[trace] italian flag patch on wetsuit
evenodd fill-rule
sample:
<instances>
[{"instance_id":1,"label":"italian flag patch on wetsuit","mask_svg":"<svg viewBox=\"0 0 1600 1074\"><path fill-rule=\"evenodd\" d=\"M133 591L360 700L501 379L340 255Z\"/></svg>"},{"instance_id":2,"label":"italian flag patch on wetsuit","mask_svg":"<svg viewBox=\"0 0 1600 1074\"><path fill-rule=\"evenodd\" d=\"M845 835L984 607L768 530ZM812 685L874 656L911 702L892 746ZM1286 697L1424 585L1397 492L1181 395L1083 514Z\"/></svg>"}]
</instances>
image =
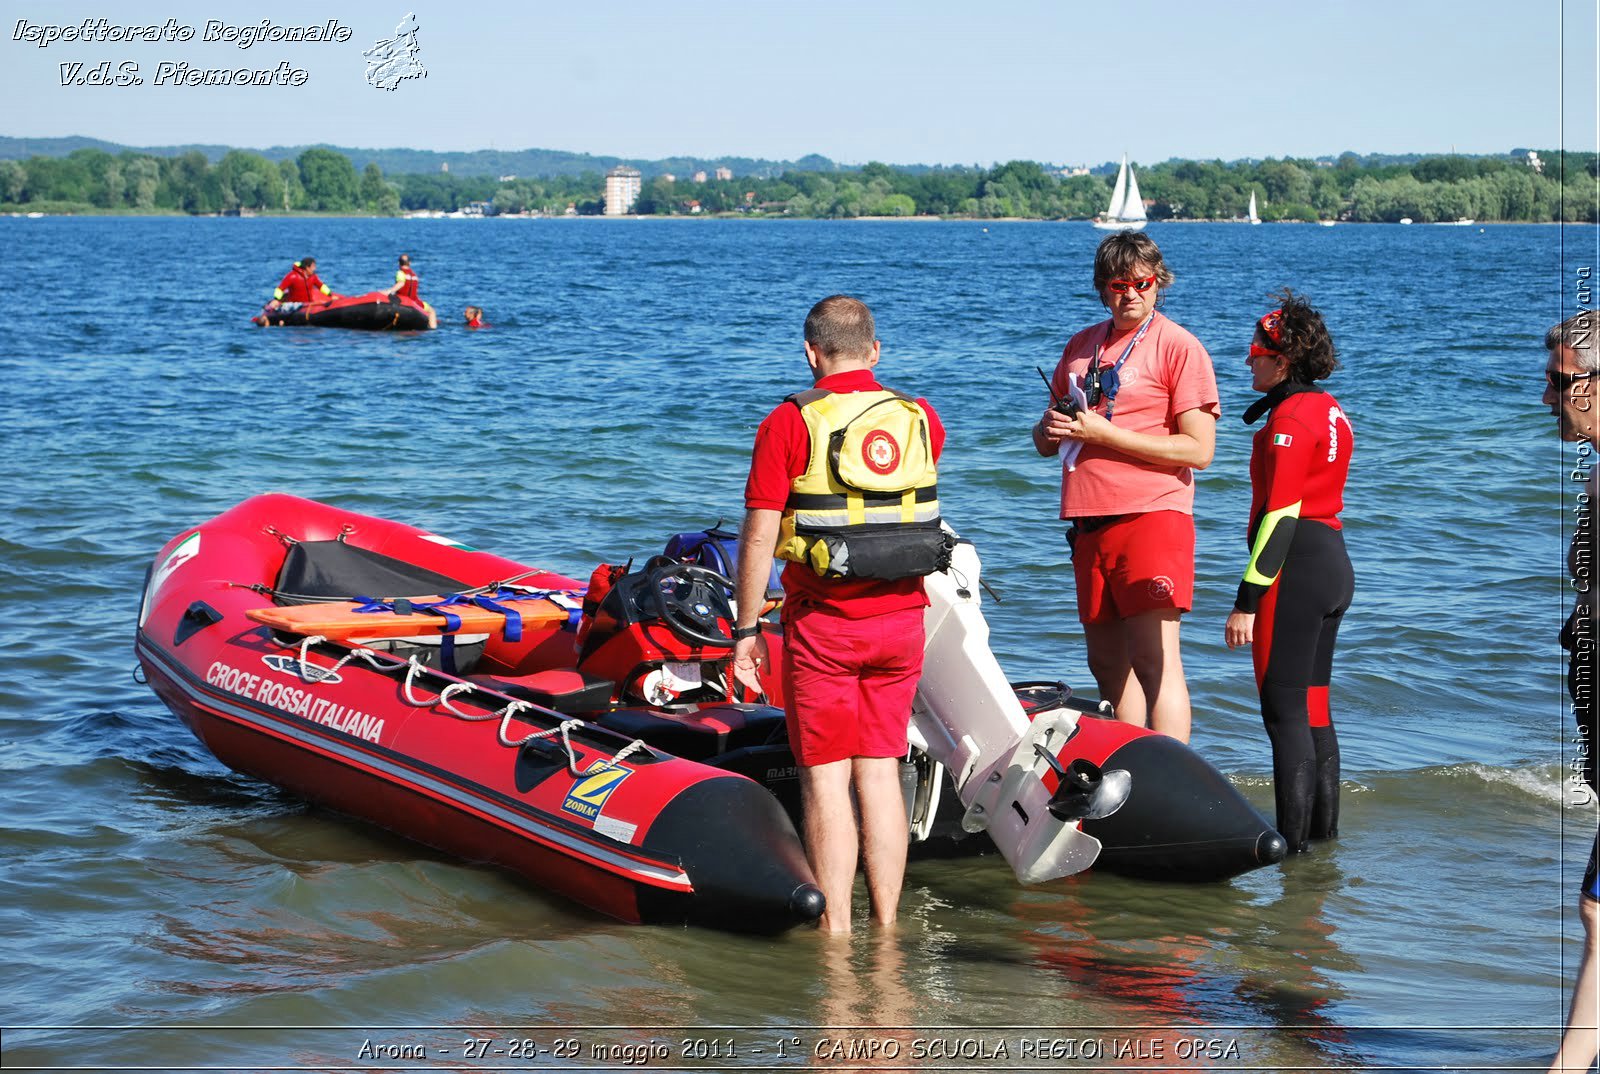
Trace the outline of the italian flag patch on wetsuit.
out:
<instances>
[{"instance_id":1,"label":"italian flag patch on wetsuit","mask_svg":"<svg viewBox=\"0 0 1600 1074\"><path fill-rule=\"evenodd\" d=\"M1274 435L1272 441L1273 446L1278 447L1288 447L1292 445L1292 435L1280 433Z\"/></svg>"}]
</instances>

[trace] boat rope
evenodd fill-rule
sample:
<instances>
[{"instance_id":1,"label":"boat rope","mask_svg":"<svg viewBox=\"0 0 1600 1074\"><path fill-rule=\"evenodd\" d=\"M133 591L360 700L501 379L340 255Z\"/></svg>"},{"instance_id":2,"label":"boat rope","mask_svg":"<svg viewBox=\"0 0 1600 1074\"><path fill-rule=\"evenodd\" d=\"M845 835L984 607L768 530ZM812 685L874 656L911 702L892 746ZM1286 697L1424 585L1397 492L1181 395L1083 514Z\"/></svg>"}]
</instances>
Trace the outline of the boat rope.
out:
<instances>
[{"instance_id":1,"label":"boat rope","mask_svg":"<svg viewBox=\"0 0 1600 1074\"><path fill-rule=\"evenodd\" d=\"M352 660L359 657L376 670L386 673L405 666L406 674L401 686L402 697L412 706L423 708L436 706L465 721L476 722L499 720L497 739L502 746L516 750L530 742L560 734L569 772L575 776L591 774L580 769L570 737L570 730L587 726L585 720L574 718L563 719L557 726L532 732L519 739L510 737L510 721L523 712L537 714L549 711L531 703L513 698L497 710L472 714L453 705L454 697L472 694L480 689L475 684L463 681L450 682L432 699L418 696L413 687L417 674L433 672L413 656L401 664L393 658L366 648L353 648L327 669L310 663L308 658L310 646L327 641L322 635L311 635L303 639L300 647L299 674L306 683L314 685L324 682ZM641 739L635 738L609 758L590 768L592 772L614 767L624 759L648 745Z\"/></svg>"},{"instance_id":2,"label":"boat rope","mask_svg":"<svg viewBox=\"0 0 1600 1074\"><path fill-rule=\"evenodd\" d=\"M521 712L540 712L539 708L523 700L513 699L499 709L480 713L473 713L461 710L450 702L454 696L473 693L476 688L472 683L460 682L450 684L439 694L439 705L460 719L470 722L480 722L498 719L497 735L501 744L509 748L518 748L531 741L558 733L562 734L568 757L568 768L579 775L568 735L571 728L585 726L585 722L579 719L564 720L556 727L533 732L520 739L511 739L509 732L509 722Z\"/></svg>"},{"instance_id":3,"label":"boat rope","mask_svg":"<svg viewBox=\"0 0 1600 1074\"><path fill-rule=\"evenodd\" d=\"M531 733L519 739L511 739L509 731L509 722L521 712L540 712L539 707L525 701L513 699L499 709L482 713L474 713L461 710L451 702L454 697L473 693L477 688L473 683L457 682L446 686L439 696L438 704L455 716L469 722L501 720L496 733L501 744L509 748L518 748L533 740L560 733L568 758L568 769L574 775L588 774L577 768L577 762L568 734L571 729L584 727L587 723L580 719L566 719L556 727ZM643 740L636 738L599 765L601 769L613 767L628 756L648 746Z\"/></svg>"},{"instance_id":4,"label":"boat rope","mask_svg":"<svg viewBox=\"0 0 1600 1074\"><path fill-rule=\"evenodd\" d=\"M646 743L641 739L634 739L633 741L613 755L607 763L607 767L613 766L626 757L637 751L646 747Z\"/></svg>"},{"instance_id":5,"label":"boat rope","mask_svg":"<svg viewBox=\"0 0 1600 1074\"><path fill-rule=\"evenodd\" d=\"M423 664L414 656L408 658L406 662L407 672L402 684L402 695L408 703L416 707L429 707L438 703L439 696L431 700L418 698L414 692L413 685L416 675L427 670Z\"/></svg>"},{"instance_id":6,"label":"boat rope","mask_svg":"<svg viewBox=\"0 0 1600 1074\"><path fill-rule=\"evenodd\" d=\"M357 648L351 650L330 667L324 668L310 663L308 656L311 645L324 642L328 639L321 635L311 635L302 639L298 668L301 678L307 683L313 685L319 684L332 677L343 667L358 656L362 657L377 670L387 670L391 665L375 660L376 655L371 649Z\"/></svg>"}]
</instances>

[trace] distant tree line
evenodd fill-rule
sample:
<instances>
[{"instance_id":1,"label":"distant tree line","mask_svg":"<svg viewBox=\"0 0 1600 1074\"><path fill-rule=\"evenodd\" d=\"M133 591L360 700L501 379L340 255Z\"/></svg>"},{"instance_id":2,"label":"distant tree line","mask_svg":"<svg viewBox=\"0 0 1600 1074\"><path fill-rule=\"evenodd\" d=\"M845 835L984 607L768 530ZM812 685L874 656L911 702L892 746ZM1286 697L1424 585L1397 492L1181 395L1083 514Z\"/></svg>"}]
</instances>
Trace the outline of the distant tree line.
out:
<instances>
[{"instance_id":1,"label":"distant tree line","mask_svg":"<svg viewBox=\"0 0 1600 1074\"><path fill-rule=\"evenodd\" d=\"M256 153L231 150L213 166L199 150L170 157L123 153L115 155L96 149L80 149L64 157L34 156L24 161L0 160L0 204L63 211L90 209L137 211L169 211L198 214L239 210L398 213L402 207L396 190L373 164L358 174L347 157L331 150L312 148L295 159L273 162Z\"/></svg>"},{"instance_id":2,"label":"distant tree line","mask_svg":"<svg viewBox=\"0 0 1600 1074\"><path fill-rule=\"evenodd\" d=\"M454 211L477 203L487 214L603 212L605 179L598 173L547 178L456 177L444 172L385 176L375 162L358 173L347 155L315 147L277 163L251 151L231 150L213 165L199 150L168 157L80 148L66 156L0 161L0 207L65 211L279 212L310 211L388 215L417 210ZM1597 155L1549 152L1540 172L1522 158L1440 156L1409 163L1370 164L1348 154L1331 163L1291 159L1239 162L1171 161L1138 169L1141 191L1152 219L1230 219L1242 216L1253 191L1263 220L1432 221L1596 221ZM701 181L660 176L647 181L632 211L648 215L740 214L818 218L931 215L988 218L1080 219L1094 216L1108 205L1112 175L1063 175L1032 162L1014 161L991 168L901 169L875 162L851 171L791 171L777 177Z\"/></svg>"}]
</instances>

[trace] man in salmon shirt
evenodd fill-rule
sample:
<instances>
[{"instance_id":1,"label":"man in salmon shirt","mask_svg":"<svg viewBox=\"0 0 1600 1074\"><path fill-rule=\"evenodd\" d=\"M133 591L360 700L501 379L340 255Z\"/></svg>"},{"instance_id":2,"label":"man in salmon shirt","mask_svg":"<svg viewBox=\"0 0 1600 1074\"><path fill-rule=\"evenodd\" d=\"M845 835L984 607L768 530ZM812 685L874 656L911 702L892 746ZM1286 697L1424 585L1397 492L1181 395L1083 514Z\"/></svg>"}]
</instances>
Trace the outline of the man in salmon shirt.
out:
<instances>
[{"instance_id":1,"label":"man in salmon shirt","mask_svg":"<svg viewBox=\"0 0 1600 1074\"><path fill-rule=\"evenodd\" d=\"M1112 317L1079 332L1067 343L1050 384L1056 400L1078 399L1083 404L1070 415L1051 405L1032 429L1033 444L1041 456L1063 456L1061 518L1068 521L1080 621L1084 624L1087 661L1103 698L1113 705L1119 719L1189 741L1190 701L1180 658L1180 616L1192 607L1194 575L1193 471L1207 467L1213 458L1219 400L1210 357L1194 336L1156 310L1161 293L1174 281L1155 242L1139 232L1117 232L1100 243L1094 262L1094 287Z\"/></svg>"},{"instance_id":2,"label":"man in salmon shirt","mask_svg":"<svg viewBox=\"0 0 1600 1074\"><path fill-rule=\"evenodd\" d=\"M765 418L756 435L745 495L747 512L741 534L733 663L736 679L759 693L759 668L769 653L758 620L774 557L788 561L782 575L784 640L782 674L790 742L800 769L804 845L826 905L818 927L826 933L849 933L858 848L864 862L872 921L887 926L896 920L908 845L908 826L898 764L907 751L907 727L923 660L925 595L922 576L948 565L950 545L938 516L935 464L944 442L944 429L931 405L878 385L872 372L881 352L871 311L858 299L836 294L814 305L805 322L803 349L815 387L789 397ZM851 798L853 787L860 814L859 831Z\"/></svg>"}]
</instances>

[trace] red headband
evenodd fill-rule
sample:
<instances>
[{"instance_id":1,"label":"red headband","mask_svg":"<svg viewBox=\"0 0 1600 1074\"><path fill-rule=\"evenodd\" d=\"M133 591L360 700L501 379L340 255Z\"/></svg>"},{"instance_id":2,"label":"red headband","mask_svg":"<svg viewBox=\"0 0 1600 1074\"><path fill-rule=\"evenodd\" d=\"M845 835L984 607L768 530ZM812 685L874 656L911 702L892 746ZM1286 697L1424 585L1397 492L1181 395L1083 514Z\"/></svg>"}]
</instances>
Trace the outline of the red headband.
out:
<instances>
[{"instance_id":1,"label":"red headband","mask_svg":"<svg viewBox=\"0 0 1600 1074\"><path fill-rule=\"evenodd\" d=\"M1258 322L1259 329L1275 344L1282 344L1282 327L1281 322L1283 311L1279 309L1271 312L1260 318Z\"/></svg>"}]
</instances>

